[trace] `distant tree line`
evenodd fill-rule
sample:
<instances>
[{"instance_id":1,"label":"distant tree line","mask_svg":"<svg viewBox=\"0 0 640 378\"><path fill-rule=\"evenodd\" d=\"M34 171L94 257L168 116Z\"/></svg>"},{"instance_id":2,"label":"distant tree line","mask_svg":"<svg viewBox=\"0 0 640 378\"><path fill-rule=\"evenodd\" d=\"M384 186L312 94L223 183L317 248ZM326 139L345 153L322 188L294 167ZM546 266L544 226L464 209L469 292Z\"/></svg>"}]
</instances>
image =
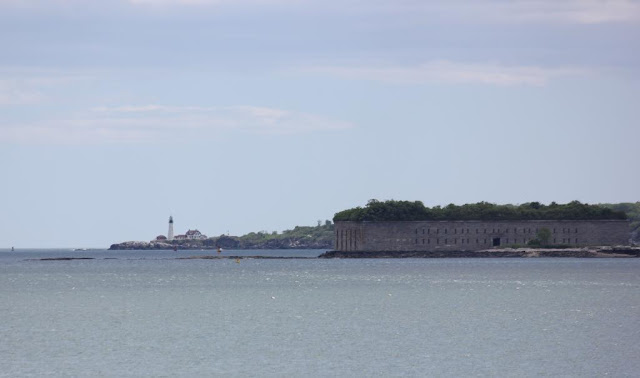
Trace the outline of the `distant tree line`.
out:
<instances>
[{"instance_id":1,"label":"distant tree line","mask_svg":"<svg viewBox=\"0 0 640 378\"><path fill-rule=\"evenodd\" d=\"M627 214L623 211L597 205L584 204L578 201L573 201L566 204L558 204L553 202L547 206L538 202L530 202L519 205L501 205L485 202L461 205L450 204L444 207L437 206L429 208L420 201L380 201L373 199L368 201L366 207L358 207L341 211L335 214L333 221L416 221L481 220L493 221L510 220L584 220L627 219Z\"/></svg>"},{"instance_id":2,"label":"distant tree line","mask_svg":"<svg viewBox=\"0 0 640 378\"><path fill-rule=\"evenodd\" d=\"M640 231L640 201L633 203L626 202L628 203L599 204L602 206L611 209L615 211L621 211L627 214L627 216L630 221L630 225L632 230Z\"/></svg>"},{"instance_id":3,"label":"distant tree line","mask_svg":"<svg viewBox=\"0 0 640 378\"><path fill-rule=\"evenodd\" d=\"M211 247L221 247L227 249L269 249L294 248L331 248L334 240L334 226L330 220L325 220L323 224L320 220L317 226L297 226L290 230L284 230L281 234L275 231L271 232L265 231L251 232L242 236L234 236L222 235L204 240L203 245Z\"/></svg>"}]
</instances>

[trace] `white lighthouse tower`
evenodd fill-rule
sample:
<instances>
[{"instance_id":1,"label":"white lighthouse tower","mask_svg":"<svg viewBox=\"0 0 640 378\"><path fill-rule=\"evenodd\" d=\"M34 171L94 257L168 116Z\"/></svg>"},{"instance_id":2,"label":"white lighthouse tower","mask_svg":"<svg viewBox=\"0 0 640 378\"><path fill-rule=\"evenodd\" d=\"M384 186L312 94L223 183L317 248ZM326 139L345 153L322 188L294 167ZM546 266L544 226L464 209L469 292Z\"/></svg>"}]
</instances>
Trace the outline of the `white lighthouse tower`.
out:
<instances>
[{"instance_id":1,"label":"white lighthouse tower","mask_svg":"<svg viewBox=\"0 0 640 378\"><path fill-rule=\"evenodd\" d=\"M170 216L169 221L168 235L167 236L168 241L172 241L174 239L173 220L172 216Z\"/></svg>"}]
</instances>

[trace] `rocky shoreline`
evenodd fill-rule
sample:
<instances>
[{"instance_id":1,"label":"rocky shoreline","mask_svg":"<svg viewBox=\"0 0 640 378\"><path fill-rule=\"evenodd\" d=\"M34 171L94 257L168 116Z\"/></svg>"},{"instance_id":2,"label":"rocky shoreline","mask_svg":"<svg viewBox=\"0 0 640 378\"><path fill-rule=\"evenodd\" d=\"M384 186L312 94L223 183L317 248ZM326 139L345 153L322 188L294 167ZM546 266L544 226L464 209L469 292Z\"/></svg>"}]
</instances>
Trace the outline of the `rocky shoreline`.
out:
<instances>
[{"instance_id":1,"label":"rocky shoreline","mask_svg":"<svg viewBox=\"0 0 640 378\"><path fill-rule=\"evenodd\" d=\"M356 251L349 252L337 251L328 251L317 257L322 258L501 258L518 257L522 258L553 257L592 258L629 258L640 257L640 247L626 246L601 246L597 247L573 248L559 249L527 248L507 249L509 248L474 251L379 251L372 252Z\"/></svg>"},{"instance_id":2,"label":"rocky shoreline","mask_svg":"<svg viewBox=\"0 0 640 378\"><path fill-rule=\"evenodd\" d=\"M212 249L216 249L216 247L194 242L193 243L185 242L178 244L174 244L158 241L149 242L137 241L129 241L125 242L113 244L109 247L109 250L171 250L176 249L193 250Z\"/></svg>"},{"instance_id":3,"label":"rocky shoreline","mask_svg":"<svg viewBox=\"0 0 640 378\"><path fill-rule=\"evenodd\" d=\"M171 242L155 241L148 242L140 241L130 241L113 244L109 247L109 250L171 250L175 249L180 250L214 250L219 247L224 249L237 250L283 249L328 249L332 247L326 243L294 239L288 240L269 240L262 243L242 243L230 238L220 238L214 242L204 241L182 241L170 243Z\"/></svg>"}]
</instances>

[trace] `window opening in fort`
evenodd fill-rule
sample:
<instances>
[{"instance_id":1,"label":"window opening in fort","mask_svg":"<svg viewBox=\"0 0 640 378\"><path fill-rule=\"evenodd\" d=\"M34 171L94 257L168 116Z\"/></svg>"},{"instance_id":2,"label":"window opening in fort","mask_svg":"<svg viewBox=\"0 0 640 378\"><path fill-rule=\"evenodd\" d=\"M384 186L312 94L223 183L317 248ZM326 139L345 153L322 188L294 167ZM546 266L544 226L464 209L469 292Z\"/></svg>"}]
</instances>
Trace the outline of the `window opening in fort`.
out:
<instances>
[{"instance_id":1,"label":"window opening in fort","mask_svg":"<svg viewBox=\"0 0 640 378\"><path fill-rule=\"evenodd\" d=\"M439 244L439 238L436 239L436 244Z\"/></svg>"},{"instance_id":2,"label":"window opening in fort","mask_svg":"<svg viewBox=\"0 0 640 378\"><path fill-rule=\"evenodd\" d=\"M476 229L476 234L480 233L479 232L479 229Z\"/></svg>"},{"instance_id":3,"label":"window opening in fort","mask_svg":"<svg viewBox=\"0 0 640 378\"><path fill-rule=\"evenodd\" d=\"M479 244L479 239L476 239L476 244Z\"/></svg>"},{"instance_id":4,"label":"window opening in fort","mask_svg":"<svg viewBox=\"0 0 640 378\"><path fill-rule=\"evenodd\" d=\"M509 229L507 228L505 231L505 233L509 234L507 233L509 233Z\"/></svg>"},{"instance_id":5,"label":"window opening in fort","mask_svg":"<svg viewBox=\"0 0 640 378\"><path fill-rule=\"evenodd\" d=\"M467 243L468 245L469 243L469 239L468 237L466 241Z\"/></svg>"},{"instance_id":6,"label":"window opening in fort","mask_svg":"<svg viewBox=\"0 0 640 378\"><path fill-rule=\"evenodd\" d=\"M492 245L495 246L500 246L500 238L493 238L493 240Z\"/></svg>"},{"instance_id":7,"label":"window opening in fort","mask_svg":"<svg viewBox=\"0 0 640 378\"><path fill-rule=\"evenodd\" d=\"M578 244L578 240L579 239L575 238L575 244Z\"/></svg>"},{"instance_id":8,"label":"window opening in fort","mask_svg":"<svg viewBox=\"0 0 640 378\"><path fill-rule=\"evenodd\" d=\"M454 228L454 234L457 234L457 229Z\"/></svg>"},{"instance_id":9,"label":"window opening in fort","mask_svg":"<svg viewBox=\"0 0 640 378\"><path fill-rule=\"evenodd\" d=\"M457 244L457 238L454 239L454 244L458 245Z\"/></svg>"},{"instance_id":10,"label":"window opening in fort","mask_svg":"<svg viewBox=\"0 0 640 378\"><path fill-rule=\"evenodd\" d=\"M425 242L425 239L422 239L422 243L424 246Z\"/></svg>"},{"instance_id":11,"label":"window opening in fort","mask_svg":"<svg viewBox=\"0 0 640 378\"><path fill-rule=\"evenodd\" d=\"M448 243L448 239L446 238L445 237L444 243L447 244Z\"/></svg>"},{"instance_id":12,"label":"window opening in fort","mask_svg":"<svg viewBox=\"0 0 640 378\"><path fill-rule=\"evenodd\" d=\"M431 238L427 239L427 244L430 244L430 239Z\"/></svg>"},{"instance_id":13,"label":"window opening in fort","mask_svg":"<svg viewBox=\"0 0 640 378\"><path fill-rule=\"evenodd\" d=\"M448 233L448 229L444 229L444 233L447 234Z\"/></svg>"}]
</instances>

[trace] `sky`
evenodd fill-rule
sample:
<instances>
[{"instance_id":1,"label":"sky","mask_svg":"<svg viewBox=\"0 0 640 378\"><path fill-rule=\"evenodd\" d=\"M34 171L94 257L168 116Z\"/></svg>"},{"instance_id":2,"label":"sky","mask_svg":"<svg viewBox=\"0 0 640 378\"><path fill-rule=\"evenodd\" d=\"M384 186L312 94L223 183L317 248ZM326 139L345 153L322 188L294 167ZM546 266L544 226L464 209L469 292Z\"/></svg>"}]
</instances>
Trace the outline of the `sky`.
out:
<instances>
[{"instance_id":1,"label":"sky","mask_svg":"<svg viewBox=\"0 0 640 378\"><path fill-rule=\"evenodd\" d=\"M370 199L419 200L430 206L487 201L496 203L555 202L634 202L640 200L640 0L430 0L0 0L0 248L101 247L128 240L149 240L166 233L169 214L174 216L176 234L195 228L208 235L240 235L253 231L280 231L331 219L336 212L365 204Z\"/></svg>"}]
</instances>

